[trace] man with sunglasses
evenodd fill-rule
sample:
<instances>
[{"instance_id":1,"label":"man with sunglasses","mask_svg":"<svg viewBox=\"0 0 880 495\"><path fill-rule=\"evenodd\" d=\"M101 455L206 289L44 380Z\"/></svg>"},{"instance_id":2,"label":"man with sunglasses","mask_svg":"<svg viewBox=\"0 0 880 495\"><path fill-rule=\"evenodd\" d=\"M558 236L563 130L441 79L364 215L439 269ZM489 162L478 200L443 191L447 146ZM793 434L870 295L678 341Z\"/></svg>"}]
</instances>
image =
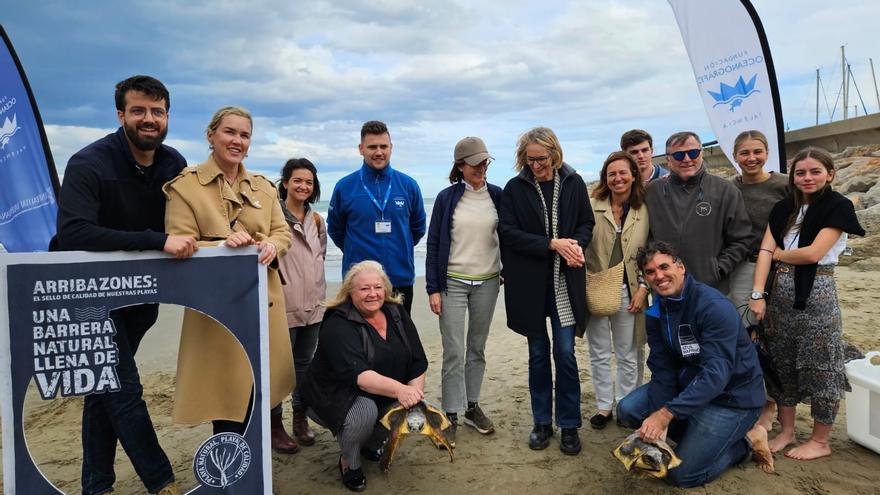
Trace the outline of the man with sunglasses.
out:
<instances>
[{"instance_id":1,"label":"man with sunglasses","mask_svg":"<svg viewBox=\"0 0 880 495\"><path fill-rule=\"evenodd\" d=\"M653 182L648 186L646 201L650 215L651 236L653 240L667 242L679 247L681 256L694 278L725 293L729 290L729 276L747 254L751 232L751 224L740 192L728 181L709 173L703 163L700 137L690 130L673 134L666 142L667 163L670 171L669 175Z\"/></svg>"}]
</instances>

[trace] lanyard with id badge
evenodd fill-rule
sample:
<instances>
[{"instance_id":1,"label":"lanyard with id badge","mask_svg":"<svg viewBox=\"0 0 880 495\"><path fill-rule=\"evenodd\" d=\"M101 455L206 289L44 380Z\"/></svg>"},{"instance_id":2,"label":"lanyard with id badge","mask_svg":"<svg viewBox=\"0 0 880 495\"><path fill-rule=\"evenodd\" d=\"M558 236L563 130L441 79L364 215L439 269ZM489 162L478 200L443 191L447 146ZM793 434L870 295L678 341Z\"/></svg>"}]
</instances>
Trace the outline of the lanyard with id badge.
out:
<instances>
[{"instance_id":1,"label":"lanyard with id badge","mask_svg":"<svg viewBox=\"0 0 880 495\"><path fill-rule=\"evenodd\" d=\"M384 211L387 205L392 186L392 172L390 169L387 173L389 183L382 203L380 204L376 198L366 185L364 178L363 168L360 172L360 179L363 188L372 202L380 212L380 219L376 220L374 230L375 234L390 234L392 226L391 221L384 219Z\"/></svg>"}]
</instances>

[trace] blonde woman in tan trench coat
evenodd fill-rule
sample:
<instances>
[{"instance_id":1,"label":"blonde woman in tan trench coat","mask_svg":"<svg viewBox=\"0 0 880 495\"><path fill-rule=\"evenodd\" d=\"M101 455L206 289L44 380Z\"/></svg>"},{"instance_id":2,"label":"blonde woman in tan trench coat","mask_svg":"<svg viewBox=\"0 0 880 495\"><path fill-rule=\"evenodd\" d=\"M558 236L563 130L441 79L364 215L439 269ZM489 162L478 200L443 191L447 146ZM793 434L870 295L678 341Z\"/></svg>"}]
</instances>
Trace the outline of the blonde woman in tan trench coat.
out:
<instances>
[{"instance_id":1,"label":"blonde woman in tan trench coat","mask_svg":"<svg viewBox=\"0 0 880 495\"><path fill-rule=\"evenodd\" d=\"M291 235L282 213L274 185L262 176L250 174L242 163L250 144L252 118L246 110L236 107L225 107L215 113L207 130L207 138L212 151L207 161L195 167L189 167L163 187L167 198L165 225L168 233L193 236L201 247L225 244L232 248L255 245L259 248L258 262L268 266L270 392L270 406L278 405L294 388L294 377L291 347L280 278L277 269L277 258L284 255L291 243ZM180 345L173 417L176 422L192 424L213 420L215 433L226 432L243 433L248 422L253 384L252 372L247 358L237 339L216 321L195 310L187 309L184 316Z\"/></svg>"},{"instance_id":2,"label":"blonde woman in tan trench coat","mask_svg":"<svg viewBox=\"0 0 880 495\"><path fill-rule=\"evenodd\" d=\"M646 244L649 230L648 213L644 200L645 193L636 162L624 152L613 152L605 161L600 174L600 181L591 195L591 204L596 222L593 231L593 237L584 256L588 273L597 273L623 262L624 268L624 284L620 287L621 309L612 316L589 316L587 331L593 383L595 391L598 411L589 421L593 429L601 429L611 420L614 400L620 400L639 385L644 371L644 349L646 341L644 310L647 304L648 288L640 276L635 258L638 250ZM612 349L615 353L617 370L616 379L612 380L611 363Z\"/></svg>"}]
</instances>

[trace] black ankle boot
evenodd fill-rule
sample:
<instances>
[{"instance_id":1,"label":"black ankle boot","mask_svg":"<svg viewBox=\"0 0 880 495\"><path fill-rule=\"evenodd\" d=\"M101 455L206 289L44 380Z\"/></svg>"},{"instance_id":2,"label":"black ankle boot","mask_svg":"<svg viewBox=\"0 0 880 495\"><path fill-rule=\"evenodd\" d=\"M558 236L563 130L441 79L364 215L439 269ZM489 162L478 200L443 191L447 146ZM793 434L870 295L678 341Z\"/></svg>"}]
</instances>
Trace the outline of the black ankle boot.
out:
<instances>
[{"instance_id":1,"label":"black ankle boot","mask_svg":"<svg viewBox=\"0 0 880 495\"><path fill-rule=\"evenodd\" d=\"M577 455L581 450L581 443L579 437L577 428L563 428L561 436L560 449L565 455Z\"/></svg>"},{"instance_id":2,"label":"black ankle boot","mask_svg":"<svg viewBox=\"0 0 880 495\"><path fill-rule=\"evenodd\" d=\"M546 425L535 424L535 425L529 437L529 448L533 450L541 450L546 449L549 445L549 439L553 434L552 426L548 424Z\"/></svg>"}]
</instances>

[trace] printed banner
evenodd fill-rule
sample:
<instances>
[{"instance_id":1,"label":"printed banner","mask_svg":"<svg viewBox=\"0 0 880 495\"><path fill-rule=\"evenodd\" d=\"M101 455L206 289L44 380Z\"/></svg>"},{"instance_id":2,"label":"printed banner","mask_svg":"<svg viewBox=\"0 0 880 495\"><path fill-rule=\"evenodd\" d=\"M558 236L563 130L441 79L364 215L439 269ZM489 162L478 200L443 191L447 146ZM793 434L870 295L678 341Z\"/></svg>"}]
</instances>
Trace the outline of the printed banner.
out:
<instances>
[{"instance_id":1,"label":"printed banner","mask_svg":"<svg viewBox=\"0 0 880 495\"><path fill-rule=\"evenodd\" d=\"M223 324L241 343L254 371L254 406L245 435L229 434L212 435L193 451L193 472L199 485L187 493L271 494L271 458L268 411L269 405L267 268L257 262L256 248L238 249L201 248L192 259L178 260L160 253L92 253L76 252L0 255L0 352L2 405L4 489L7 493L62 494L40 471L29 452L23 425L23 410L26 391L33 381L42 400L119 391L121 382L116 369L119 359L113 310L148 303L174 304L196 309Z\"/></svg>"},{"instance_id":2,"label":"printed banner","mask_svg":"<svg viewBox=\"0 0 880 495\"><path fill-rule=\"evenodd\" d=\"M46 251L56 229L58 179L37 107L20 63L4 30L0 25L0 35L3 39L3 44L0 48L0 242L8 252L23 252Z\"/></svg>"},{"instance_id":3,"label":"printed banner","mask_svg":"<svg viewBox=\"0 0 880 495\"><path fill-rule=\"evenodd\" d=\"M775 72L765 34L756 11L748 0L721 0L715 1L669 0L691 62L699 91L711 125L721 148L736 168L732 147L736 136L743 131L757 129L767 136L769 144L769 156L765 170L785 172L785 156L783 119Z\"/></svg>"}]
</instances>

